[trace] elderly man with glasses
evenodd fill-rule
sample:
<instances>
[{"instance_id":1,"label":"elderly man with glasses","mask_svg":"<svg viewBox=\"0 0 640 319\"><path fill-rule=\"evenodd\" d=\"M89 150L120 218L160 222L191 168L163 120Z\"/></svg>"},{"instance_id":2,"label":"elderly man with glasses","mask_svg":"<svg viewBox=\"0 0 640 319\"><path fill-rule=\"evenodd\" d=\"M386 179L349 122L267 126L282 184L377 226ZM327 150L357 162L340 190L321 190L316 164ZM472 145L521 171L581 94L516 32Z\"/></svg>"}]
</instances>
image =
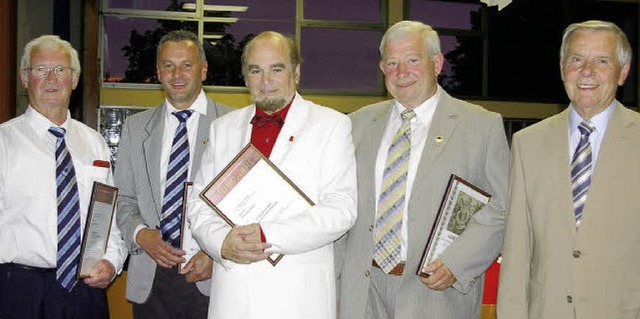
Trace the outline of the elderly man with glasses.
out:
<instances>
[{"instance_id":1,"label":"elderly man with glasses","mask_svg":"<svg viewBox=\"0 0 640 319\"><path fill-rule=\"evenodd\" d=\"M127 252L118 229L113 222L105 254L97 262L87 278L79 279L77 275L79 266L81 237L86 224L88 208L94 181L111 184L112 178L109 162L109 150L101 135L82 123L71 118L69 108L71 92L78 84L80 66L77 52L69 43L56 36L47 35L34 39L26 45L21 61L21 82L28 93L29 105L24 114L0 126L0 251L0 319L27 318L109 318L105 289L122 267Z\"/></svg>"}]
</instances>

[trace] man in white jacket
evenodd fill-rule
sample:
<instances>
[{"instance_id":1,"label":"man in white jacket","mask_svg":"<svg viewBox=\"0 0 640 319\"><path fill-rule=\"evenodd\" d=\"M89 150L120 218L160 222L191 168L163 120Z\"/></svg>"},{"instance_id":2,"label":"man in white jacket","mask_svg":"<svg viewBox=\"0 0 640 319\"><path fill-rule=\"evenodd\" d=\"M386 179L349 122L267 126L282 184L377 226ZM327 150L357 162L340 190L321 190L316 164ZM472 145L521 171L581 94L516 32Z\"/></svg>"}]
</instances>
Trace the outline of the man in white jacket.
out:
<instances>
[{"instance_id":1,"label":"man in white jacket","mask_svg":"<svg viewBox=\"0 0 640 319\"><path fill-rule=\"evenodd\" d=\"M353 226L356 218L356 168L351 133L351 123L345 115L305 100L296 92L301 61L299 52L292 40L276 32L262 32L246 45L243 55L243 73L254 104L230 113L215 121L212 126L209 146L205 153L189 199L189 218L194 235L203 249L215 259L209 313L210 318L336 318L333 242ZM305 210L287 213L290 217L231 227L208 206L198 198L198 193L250 142L271 160L315 205ZM265 259L272 253L286 254L275 267Z\"/></svg>"}]
</instances>

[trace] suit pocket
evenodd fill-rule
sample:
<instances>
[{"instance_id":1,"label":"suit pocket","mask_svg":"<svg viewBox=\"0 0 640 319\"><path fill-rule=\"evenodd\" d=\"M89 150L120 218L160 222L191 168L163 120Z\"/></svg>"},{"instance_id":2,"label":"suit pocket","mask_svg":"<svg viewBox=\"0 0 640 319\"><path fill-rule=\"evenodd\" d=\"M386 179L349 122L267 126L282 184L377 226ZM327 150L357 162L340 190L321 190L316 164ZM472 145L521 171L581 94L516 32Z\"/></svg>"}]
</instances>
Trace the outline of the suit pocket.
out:
<instances>
[{"instance_id":1,"label":"suit pocket","mask_svg":"<svg viewBox=\"0 0 640 319\"><path fill-rule=\"evenodd\" d=\"M622 293L622 308L625 310L640 310L640 291L627 291Z\"/></svg>"},{"instance_id":2,"label":"suit pocket","mask_svg":"<svg viewBox=\"0 0 640 319\"><path fill-rule=\"evenodd\" d=\"M627 291L622 293L622 297L621 308L620 313L621 312L620 318L636 319L640 319L640 291Z\"/></svg>"}]
</instances>

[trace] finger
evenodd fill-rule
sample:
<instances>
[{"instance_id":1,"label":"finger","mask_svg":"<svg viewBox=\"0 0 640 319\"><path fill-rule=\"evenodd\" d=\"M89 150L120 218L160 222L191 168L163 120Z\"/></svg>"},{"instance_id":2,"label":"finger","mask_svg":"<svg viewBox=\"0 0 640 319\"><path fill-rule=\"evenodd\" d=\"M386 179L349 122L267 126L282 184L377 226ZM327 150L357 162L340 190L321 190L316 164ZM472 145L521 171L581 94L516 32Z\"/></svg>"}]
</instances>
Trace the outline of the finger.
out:
<instances>
[{"instance_id":1,"label":"finger","mask_svg":"<svg viewBox=\"0 0 640 319\"><path fill-rule=\"evenodd\" d=\"M238 244L238 250L241 251L245 251L262 252L267 249L271 247L272 245L268 243L256 242L252 243L244 243Z\"/></svg>"},{"instance_id":2,"label":"finger","mask_svg":"<svg viewBox=\"0 0 640 319\"><path fill-rule=\"evenodd\" d=\"M255 223L251 224L237 227L235 229L239 235L244 235L244 236L259 233L260 228L259 224Z\"/></svg>"},{"instance_id":3,"label":"finger","mask_svg":"<svg viewBox=\"0 0 640 319\"><path fill-rule=\"evenodd\" d=\"M187 282L192 283L199 281L198 277L193 273L191 272L185 275L185 278Z\"/></svg>"},{"instance_id":4,"label":"finger","mask_svg":"<svg viewBox=\"0 0 640 319\"><path fill-rule=\"evenodd\" d=\"M245 263L250 263L260 261L265 259L269 257L271 255L268 253L266 253L262 251L249 251L244 254L243 253L242 259L243 259L247 262Z\"/></svg>"},{"instance_id":5,"label":"finger","mask_svg":"<svg viewBox=\"0 0 640 319\"><path fill-rule=\"evenodd\" d=\"M183 266L180 273L183 274L187 274L193 271L194 270L193 259L192 259Z\"/></svg>"},{"instance_id":6,"label":"finger","mask_svg":"<svg viewBox=\"0 0 640 319\"><path fill-rule=\"evenodd\" d=\"M182 256L184 255L184 251L177 249L176 249L170 245L163 243L164 245L160 247L161 249L160 251L166 262L172 265L172 266L178 264L176 263L186 262L186 261Z\"/></svg>"},{"instance_id":7,"label":"finger","mask_svg":"<svg viewBox=\"0 0 640 319\"><path fill-rule=\"evenodd\" d=\"M435 289L438 285L438 284L442 279L442 274L437 272L433 272L428 278L425 278L423 282L430 288Z\"/></svg>"},{"instance_id":8,"label":"finger","mask_svg":"<svg viewBox=\"0 0 640 319\"><path fill-rule=\"evenodd\" d=\"M425 270L432 273L437 271L437 269L441 267L443 264L441 260L440 259L436 259L428 264Z\"/></svg>"}]
</instances>

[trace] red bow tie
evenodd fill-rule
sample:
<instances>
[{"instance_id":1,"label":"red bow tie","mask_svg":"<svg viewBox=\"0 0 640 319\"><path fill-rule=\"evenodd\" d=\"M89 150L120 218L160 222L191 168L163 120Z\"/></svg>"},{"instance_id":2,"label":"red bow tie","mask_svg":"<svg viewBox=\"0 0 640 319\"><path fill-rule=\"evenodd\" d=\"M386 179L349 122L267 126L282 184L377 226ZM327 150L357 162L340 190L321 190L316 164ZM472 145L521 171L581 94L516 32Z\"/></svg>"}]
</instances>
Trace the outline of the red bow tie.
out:
<instances>
[{"instance_id":1,"label":"red bow tie","mask_svg":"<svg viewBox=\"0 0 640 319\"><path fill-rule=\"evenodd\" d=\"M256 127L260 128L265 126L270 123L275 126L279 128L283 127L284 121L280 114L274 113L275 114L267 115L255 115L253 118L250 123Z\"/></svg>"}]
</instances>

